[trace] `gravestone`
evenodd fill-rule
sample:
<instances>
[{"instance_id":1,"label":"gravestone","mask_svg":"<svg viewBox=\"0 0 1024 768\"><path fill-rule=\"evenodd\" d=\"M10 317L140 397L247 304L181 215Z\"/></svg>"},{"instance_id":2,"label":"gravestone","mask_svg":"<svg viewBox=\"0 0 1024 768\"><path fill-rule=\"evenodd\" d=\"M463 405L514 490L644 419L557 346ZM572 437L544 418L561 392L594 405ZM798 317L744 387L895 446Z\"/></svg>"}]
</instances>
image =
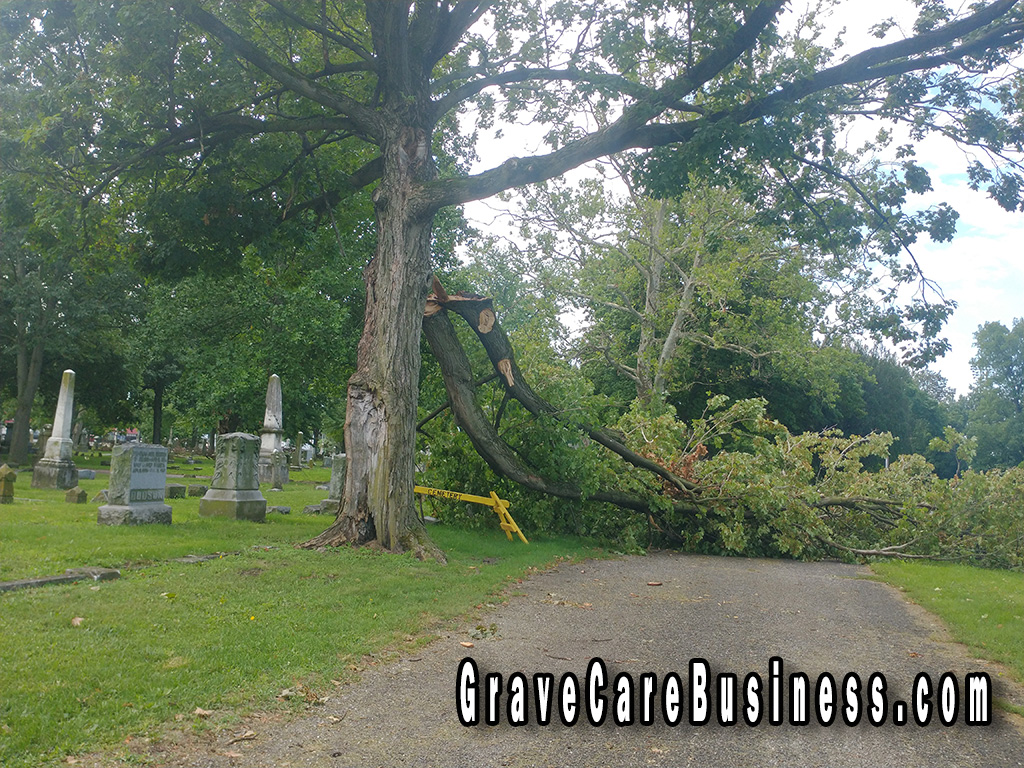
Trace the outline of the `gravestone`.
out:
<instances>
[{"instance_id":1,"label":"gravestone","mask_svg":"<svg viewBox=\"0 0 1024 768\"><path fill-rule=\"evenodd\" d=\"M53 424L45 424L35 442L33 449L34 456L32 462L34 466L45 456L45 448L49 440L53 433Z\"/></svg>"},{"instance_id":2,"label":"gravestone","mask_svg":"<svg viewBox=\"0 0 1024 768\"><path fill-rule=\"evenodd\" d=\"M258 466L260 439L254 435L243 433L232 433L221 436L218 442L214 475L210 488L199 502L199 514L203 516L219 516L261 522L265 521L267 504L259 489L259 477Z\"/></svg>"},{"instance_id":3,"label":"gravestone","mask_svg":"<svg viewBox=\"0 0 1024 768\"><path fill-rule=\"evenodd\" d=\"M347 458L345 453L337 453L332 456L331 476L328 488L328 498L321 501L321 507L325 513L336 512L339 508L344 491Z\"/></svg>"},{"instance_id":4,"label":"gravestone","mask_svg":"<svg viewBox=\"0 0 1024 768\"><path fill-rule=\"evenodd\" d=\"M52 488L64 490L78 486L78 471L72 459L73 446L71 438L75 373L69 369L64 371L53 426L52 436L47 440L42 458L35 464L31 484L32 488Z\"/></svg>"},{"instance_id":5,"label":"gravestone","mask_svg":"<svg viewBox=\"0 0 1024 768\"><path fill-rule=\"evenodd\" d=\"M116 445L112 453L110 478L106 504L99 508L98 523L107 525L171 523L172 508L165 503L166 471L168 450L161 446L138 443Z\"/></svg>"},{"instance_id":6,"label":"gravestone","mask_svg":"<svg viewBox=\"0 0 1024 768\"><path fill-rule=\"evenodd\" d=\"M186 486L182 484L168 484L166 487L166 494L165 498L186 498Z\"/></svg>"},{"instance_id":7,"label":"gravestone","mask_svg":"<svg viewBox=\"0 0 1024 768\"><path fill-rule=\"evenodd\" d=\"M88 500L87 492L82 488L77 486L74 488L67 490L65 497L65 501L68 503L85 504Z\"/></svg>"},{"instance_id":8,"label":"gravestone","mask_svg":"<svg viewBox=\"0 0 1024 768\"><path fill-rule=\"evenodd\" d=\"M274 373L268 383L264 423L260 433L260 446L258 468L260 482L270 483L275 487L279 487L288 482L288 466L282 450L283 420L282 395L280 378Z\"/></svg>"},{"instance_id":9,"label":"gravestone","mask_svg":"<svg viewBox=\"0 0 1024 768\"><path fill-rule=\"evenodd\" d=\"M14 484L17 478L17 472L6 464L0 466L0 504L12 504L14 497Z\"/></svg>"},{"instance_id":10,"label":"gravestone","mask_svg":"<svg viewBox=\"0 0 1024 768\"><path fill-rule=\"evenodd\" d=\"M273 489L281 490L284 484L289 481L289 472L287 456L283 450L276 450L272 452L271 463L271 472L269 481Z\"/></svg>"},{"instance_id":11,"label":"gravestone","mask_svg":"<svg viewBox=\"0 0 1024 768\"><path fill-rule=\"evenodd\" d=\"M209 489L208 486L200 484L189 484L187 490L187 496L192 497L203 497Z\"/></svg>"},{"instance_id":12,"label":"gravestone","mask_svg":"<svg viewBox=\"0 0 1024 768\"><path fill-rule=\"evenodd\" d=\"M304 442L304 434L300 430L297 434L296 443L292 451L289 469L291 471L302 471L304 468L302 462L302 446Z\"/></svg>"},{"instance_id":13,"label":"gravestone","mask_svg":"<svg viewBox=\"0 0 1024 768\"><path fill-rule=\"evenodd\" d=\"M95 470L87 469L79 469L78 474L79 480L92 480L96 478L96 474Z\"/></svg>"}]
</instances>

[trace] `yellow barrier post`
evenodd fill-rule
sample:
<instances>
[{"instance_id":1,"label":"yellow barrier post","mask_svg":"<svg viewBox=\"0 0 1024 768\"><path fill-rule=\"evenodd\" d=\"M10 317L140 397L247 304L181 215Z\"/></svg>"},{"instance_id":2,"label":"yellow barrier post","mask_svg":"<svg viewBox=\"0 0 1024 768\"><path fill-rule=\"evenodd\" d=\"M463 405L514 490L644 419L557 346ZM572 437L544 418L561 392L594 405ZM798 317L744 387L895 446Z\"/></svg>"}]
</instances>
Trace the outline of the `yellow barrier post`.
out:
<instances>
[{"instance_id":1,"label":"yellow barrier post","mask_svg":"<svg viewBox=\"0 0 1024 768\"><path fill-rule=\"evenodd\" d=\"M420 486L414 486L415 493L453 500L465 501L492 507L498 516L501 529L504 530L509 540L513 540L512 534L516 533L524 543L529 543L509 512L509 502L498 497L496 493L492 491L489 498L485 497L451 491Z\"/></svg>"}]
</instances>

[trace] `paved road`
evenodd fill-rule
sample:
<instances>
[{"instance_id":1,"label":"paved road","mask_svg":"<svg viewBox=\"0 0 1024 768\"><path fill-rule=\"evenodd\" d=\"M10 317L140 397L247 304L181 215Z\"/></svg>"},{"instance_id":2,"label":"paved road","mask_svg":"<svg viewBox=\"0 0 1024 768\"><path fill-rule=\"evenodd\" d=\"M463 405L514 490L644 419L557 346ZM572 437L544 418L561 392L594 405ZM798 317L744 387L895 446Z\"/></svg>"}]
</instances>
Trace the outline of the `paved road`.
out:
<instances>
[{"instance_id":1,"label":"paved road","mask_svg":"<svg viewBox=\"0 0 1024 768\"><path fill-rule=\"evenodd\" d=\"M251 721L256 739L229 744L226 736L215 744L153 755L165 764L204 768L208 766L449 766L944 766L1024 766L1024 730L1021 719L995 710L991 726L964 725L966 703L962 695L957 725L944 727L936 707L929 726L892 724L892 707L896 701L911 702L915 675L927 672L936 686L944 673L953 672L962 686L966 673L988 672L996 698L1024 703L1024 693L989 666L945 639L941 627L923 611L904 602L895 589L864 579L865 569L838 564L716 558L662 553L565 566L529 579L506 604L442 638L413 656L375 669L306 718L287 723ZM566 671L584 681L590 660L600 657L608 674L606 722L598 728L588 723L584 709L576 726L566 727L554 713L551 725L540 727L531 693L528 726L511 726L503 695L499 725L462 726L457 713L456 678L461 659L472 657L481 675L498 672L506 685L513 673L553 673L555 689ZM811 708L808 725L791 725L785 697L781 725L768 724L772 656L782 660L784 681L795 671L807 674L812 695L820 673L829 672L840 688L847 672L857 672L865 688L872 672L886 675L888 716L879 728L868 723L868 694L861 692L861 724L820 726ZM756 672L763 682L761 725L749 727L739 711L737 726L720 727L712 707L710 724L699 727L687 723L689 664L695 658L706 659L712 682L719 673L735 673L742 707L746 674ZM617 726L612 719L614 677L627 671L639 688L642 673L652 673L657 684L652 725ZM665 724L660 700L675 671L683 684L682 723L675 728Z\"/></svg>"}]
</instances>

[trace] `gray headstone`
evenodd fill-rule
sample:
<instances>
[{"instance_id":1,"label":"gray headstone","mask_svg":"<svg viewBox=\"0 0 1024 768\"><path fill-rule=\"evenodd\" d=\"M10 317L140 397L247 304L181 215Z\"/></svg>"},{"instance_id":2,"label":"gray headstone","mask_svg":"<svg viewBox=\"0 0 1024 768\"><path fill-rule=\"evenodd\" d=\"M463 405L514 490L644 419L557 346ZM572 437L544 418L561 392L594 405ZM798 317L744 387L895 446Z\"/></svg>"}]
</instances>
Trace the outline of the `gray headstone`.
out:
<instances>
[{"instance_id":1,"label":"gray headstone","mask_svg":"<svg viewBox=\"0 0 1024 768\"><path fill-rule=\"evenodd\" d=\"M182 484L168 484L166 487L166 498L185 498L186 494L186 486Z\"/></svg>"},{"instance_id":2,"label":"gray headstone","mask_svg":"<svg viewBox=\"0 0 1024 768\"><path fill-rule=\"evenodd\" d=\"M92 480L96 478L96 471L91 469L78 469L78 480Z\"/></svg>"},{"instance_id":3,"label":"gray headstone","mask_svg":"<svg viewBox=\"0 0 1024 768\"><path fill-rule=\"evenodd\" d=\"M266 400L266 406L263 427L260 432L260 446L258 468L260 482L269 483L278 487L288 482L288 469L286 460L280 467L275 454L282 452L283 440L283 415L281 381L277 374L272 374L269 379Z\"/></svg>"},{"instance_id":4,"label":"gray headstone","mask_svg":"<svg viewBox=\"0 0 1024 768\"><path fill-rule=\"evenodd\" d=\"M322 501L321 506L327 509L329 505L335 510L340 503L344 492L345 477L347 464L347 458L345 453L337 453L332 456L331 478L328 487L328 498Z\"/></svg>"},{"instance_id":5,"label":"gray headstone","mask_svg":"<svg viewBox=\"0 0 1024 768\"><path fill-rule=\"evenodd\" d=\"M200 516L220 516L261 522L265 521L267 502L260 492L258 466L260 439L253 435L242 433L231 433L220 437L218 441L215 469L211 487L200 501L199 512Z\"/></svg>"},{"instance_id":6,"label":"gray headstone","mask_svg":"<svg viewBox=\"0 0 1024 768\"><path fill-rule=\"evenodd\" d=\"M304 468L302 461L302 446L304 442L304 434L301 431L297 433L296 443L291 454L291 462L289 468L290 471L300 471Z\"/></svg>"},{"instance_id":7,"label":"gray headstone","mask_svg":"<svg viewBox=\"0 0 1024 768\"><path fill-rule=\"evenodd\" d=\"M138 443L117 445L113 450L107 503L99 508L98 523L110 525L159 523L171 524L171 506L164 503L166 483L167 447Z\"/></svg>"},{"instance_id":8,"label":"gray headstone","mask_svg":"<svg viewBox=\"0 0 1024 768\"><path fill-rule=\"evenodd\" d=\"M287 457L283 450L276 450L272 453L271 460L271 469L269 481L274 489L280 490L289 480L289 471ZM263 480L261 475L261 482Z\"/></svg>"},{"instance_id":9,"label":"gray headstone","mask_svg":"<svg viewBox=\"0 0 1024 768\"><path fill-rule=\"evenodd\" d=\"M71 438L75 372L69 369L63 372L61 386L53 426L52 436L47 439L43 455L35 465L31 486L35 488L54 488L64 490L78 486L78 471L72 459L73 444Z\"/></svg>"},{"instance_id":10,"label":"gray headstone","mask_svg":"<svg viewBox=\"0 0 1024 768\"><path fill-rule=\"evenodd\" d=\"M187 496L192 497L203 497L209 489L208 486L200 484L189 484L187 490Z\"/></svg>"}]
</instances>

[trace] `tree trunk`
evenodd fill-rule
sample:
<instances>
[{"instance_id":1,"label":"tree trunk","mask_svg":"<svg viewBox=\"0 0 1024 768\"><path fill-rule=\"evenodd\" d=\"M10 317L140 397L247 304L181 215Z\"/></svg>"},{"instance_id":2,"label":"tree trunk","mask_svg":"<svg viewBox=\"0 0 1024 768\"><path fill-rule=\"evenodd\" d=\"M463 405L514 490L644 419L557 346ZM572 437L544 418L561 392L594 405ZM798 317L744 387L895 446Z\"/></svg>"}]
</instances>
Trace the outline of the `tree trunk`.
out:
<instances>
[{"instance_id":1,"label":"tree trunk","mask_svg":"<svg viewBox=\"0 0 1024 768\"><path fill-rule=\"evenodd\" d=\"M27 343L19 344L17 352L17 393L14 428L9 451L9 462L16 464L23 464L27 462L28 456L30 425L32 406L40 381L44 352L42 343L38 342L29 350Z\"/></svg>"},{"instance_id":2,"label":"tree trunk","mask_svg":"<svg viewBox=\"0 0 1024 768\"><path fill-rule=\"evenodd\" d=\"M327 531L302 545L308 547L376 542L390 551L411 551L420 558L433 557L444 562L444 556L430 540L414 509L414 480L415 434L420 366L420 336L430 272L430 244L433 215L417 194L422 175L433 174L428 138L424 132L407 128L396 131L382 148L385 164L384 176L374 196L378 240L375 256L366 271L366 308L363 334L358 347L356 372L349 381L345 430L347 461L345 492L337 519Z\"/></svg>"},{"instance_id":3,"label":"tree trunk","mask_svg":"<svg viewBox=\"0 0 1024 768\"><path fill-rule=\"evenodd\" d=\"M160 445L162 441L162 409L163 393L164 387L162 383L158 381L154 385L153 389L154 393L153 414L152 443L156 445Z\"/></svg>"}]
</instances>

